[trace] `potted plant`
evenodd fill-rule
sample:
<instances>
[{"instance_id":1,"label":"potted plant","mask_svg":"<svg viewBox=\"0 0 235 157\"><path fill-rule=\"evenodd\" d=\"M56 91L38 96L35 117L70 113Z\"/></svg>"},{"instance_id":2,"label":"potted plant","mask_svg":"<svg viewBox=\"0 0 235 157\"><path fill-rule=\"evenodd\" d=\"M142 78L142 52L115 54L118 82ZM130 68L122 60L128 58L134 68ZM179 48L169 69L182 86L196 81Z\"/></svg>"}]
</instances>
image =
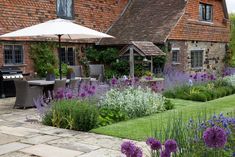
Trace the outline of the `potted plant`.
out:
<instances>
[{"instance_id":1,"label":"potted plant","mask_svg":"<svg viewBox=\"0 0 235 157\"><path fill-rule=\"evenodd\" d=\"M69 79L74 79L75 77L75 73L73 69L74 68L69 67L67 70L67 73L66 78Z\"/></svg>"},{"instance_id":2,"label":"potted plant","mask_svg":"<svg viewBox=\"0 0 235 157\"><path fill-rule=\"evenodd\" d=\"M55 71L53 66L51 65L52 66L48 66L47 71L46 79L47 81L51 81L55 80Z\"/></svg>"}]
</instances>

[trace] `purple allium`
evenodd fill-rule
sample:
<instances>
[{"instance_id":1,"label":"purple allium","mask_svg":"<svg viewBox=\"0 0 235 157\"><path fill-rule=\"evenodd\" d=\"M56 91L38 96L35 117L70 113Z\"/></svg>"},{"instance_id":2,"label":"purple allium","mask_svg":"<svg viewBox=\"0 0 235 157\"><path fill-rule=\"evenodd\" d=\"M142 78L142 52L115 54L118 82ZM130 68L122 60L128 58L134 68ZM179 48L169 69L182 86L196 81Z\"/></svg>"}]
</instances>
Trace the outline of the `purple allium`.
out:
<instances>
[{"instance_id":1,"label":"purple allium","mask_svg":"<svg viewBox=\"0 0 235 157\"><path fill-rule=\"evenodd\" d=\"M130 141L125 141L127 142L123 142L121 146L121 152L127 156L127 157L131 157L134 156L135 152L136 154L135 150L136 152L136 148L135 144Z\"/></svg>"},{"instance_id":2,"label":"purple allium","mask_svg":"<svg viewBox=\"0 0 235 157\"><path fill-rule=\"evenodd\" d=\"M171 153L169 151L165 150L161 152L160 157L170 157L171 155Z\"/></svg>"},{"instance_id":3,"label":"purple allium","mask_svg":"<svg viewBox=\"0 0 235 157\"><path fill-rule=\"evenodd\" d=\"M136 148L133 155L130 157L143 157L143 153L141 149L142 148L137 147Z\"/></svg>"},{"instance_id":4,"label":"purple allium","mask_svg":"<svg viewBox=\"0 0 235 157\"><path fill-rule=\"evenodd\" d=\"M169 139L166 141L165 140L164 147L165 145L165 150L169 151L170 152L176 152L178 147L177 142L175 140Z\"/></svg>"},{"instance_id":5,"label":"purple allium","mask_svg":"<svg viewBox=\"0 0 235 157\"><path fill-rule=\"evenodd\" d=\"M203 138L206 145L211 148L223 148L225 145L227 141L227 138L225 130L219 127L215 127L217 126L210 128L205 129L207 130L203 132Z\"/></svg>"},{"instance_id":6,"label":"purple allium","mask_svg":"<svg viewBox=\"0 0 235 157\"><path fill-rule=\"evenodd\" d=\"M150 146L151 149L153 150L157 150L161 149L161 142L153 138L148 138L146 142L147 145Z\"/></svg>"},{"instance_id":7,"label":"purple allium","mask_svg":"<svg viewBox=\"0 0 235 157\"><path fill-rule=\"evenodd\" d=\"M84 98L85 96L86 98L86 93L84 92L80 94L80 97Z\"/></svg>"}]
</instances>

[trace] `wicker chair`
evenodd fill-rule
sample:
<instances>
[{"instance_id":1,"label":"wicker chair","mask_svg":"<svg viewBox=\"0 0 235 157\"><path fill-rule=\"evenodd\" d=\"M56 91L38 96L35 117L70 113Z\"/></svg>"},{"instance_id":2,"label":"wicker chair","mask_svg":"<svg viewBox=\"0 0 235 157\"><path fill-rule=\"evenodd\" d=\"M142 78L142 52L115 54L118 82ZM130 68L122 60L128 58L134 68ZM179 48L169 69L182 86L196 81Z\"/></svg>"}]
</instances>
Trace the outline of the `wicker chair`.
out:
<instances>
[{"instance_id":1,"label":"wicker chair","mask_svg":"<svg viewBox=\"0 0 235 157\"><path fill-rule=\"evenodd\" d=\"M14 83L15 83L16 91L16 99L15 104L13 108L25 108L23 109L30 107L34 107L34 99L38 98L38 97L43 95L43 91L40 87L36 86L29 86L28 82L24 80L15 80Z\"/></svg>"},{"instance_id":2,"label":"wicker chair","mask_svg":"<svg viewBox=\"0 0 235 157\"><path fill-rule=\"evenodd\" d=\"M81 80L75 79L71 79L69 83L69 86L68 87L73 90L78 92L79 87L80 87Z\"/></svg>"},{"instance_id":3,"label":"wicker chair","mask_svg":"<svg viewBox=\"0 0 235 157\"><path fill-rule=\"evenodd\" d=\"M76 77L82 77L82 67L80 66L69 66L74 70L75 76Z\"/></svg>"},{"instance_id":4,"label":"wicker chair","mask_svg":"<svg viewBox=\"0 0 235 157\"><path fill-rule=\"evenodd\" d=\"M53 90L56 91L61 88L66 88L66 80L55 80L55 84L54 85Z\"/></svg>"},{"instance_id":5,"label":"wicker chair","mask_svg":"<svg viewBox=\"0 0 235 157\"><path fill-rule=\"evenodd\" d=\"M104 80L104 65L102 64L90 64L89 67L90 77L96 78L98 81L99 82L103 82Z\"/></svg>"}]
</instances>

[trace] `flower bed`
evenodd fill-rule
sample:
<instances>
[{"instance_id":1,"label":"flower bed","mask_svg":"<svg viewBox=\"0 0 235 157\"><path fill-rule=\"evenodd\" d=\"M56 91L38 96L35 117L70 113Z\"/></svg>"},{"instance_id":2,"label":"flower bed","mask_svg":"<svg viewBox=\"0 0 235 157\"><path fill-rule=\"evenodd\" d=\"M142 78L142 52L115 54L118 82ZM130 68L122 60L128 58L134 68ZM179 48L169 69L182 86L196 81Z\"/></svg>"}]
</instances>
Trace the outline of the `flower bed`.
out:
<instances>
[{"instance_id":1,"label":"flower bed","mask_svg":"<svg viewBox=\"0 0 235 157\"><path fill-rule=\"evenodd\" d=\"M133 118L140 117L172 109L174 106L170 100L166 99L160 94L154 92L148 88L144 89L140 87L125 86L125 88L114 88L107 92L105 96L101 100L96 98L96 92L97 86L94 85L82 84L79 91L74 91L70 89L60 89L57 91L53 92L53 95L49 95L49 105L45 103L43 96L34 102L41 114L43 123L47 125L58 127L84 131L88 131L96 127L108 125L117 122L122 121ZM52 96L55 99L51 99Z\"/></svg>"},{"instance_id":2,"label":"flower bed","mask_svg":"<svg viewBox=\"0 0 235 157\"><path fill-rule=\"evenodd\" d=\"M201 83L193 85L185 85L173 88L174 89L167 90L162 94L168 98L178 98L188 100L198 101L202 101L203 102L212 100L226 96L230 95L235 93L235 86L232 85L229 80L224 79L220 79L213 81L209 81L205 83Z\"/></svg>"},{"instance_id":3,"label":"flower bed","mask_svg":"<svg viewBox=\"0 0 235 157\"><path fill-rule=\"evenodd\" d=\"M205 117L208 115L198 116L196 120L190 119L188 123L183 123L182 118L171 118L173 119L168 121L169 125L165 128L163 128L153 131L156 136L155 138L149 138L146 142L150 149L150 157L169 157L173 156L178 157L186 157L193 156L197 157L201 156L214 157L233 157L235 154L235 122L234 113L229 115L225 116L221 113L220 115L213 115L209 120ZM130 142L126 140L121 146L121 152L128 157L142 157L143 153L141 149ZM161 141L165 141L162 145Z\"/></svg>"}]
</instances>

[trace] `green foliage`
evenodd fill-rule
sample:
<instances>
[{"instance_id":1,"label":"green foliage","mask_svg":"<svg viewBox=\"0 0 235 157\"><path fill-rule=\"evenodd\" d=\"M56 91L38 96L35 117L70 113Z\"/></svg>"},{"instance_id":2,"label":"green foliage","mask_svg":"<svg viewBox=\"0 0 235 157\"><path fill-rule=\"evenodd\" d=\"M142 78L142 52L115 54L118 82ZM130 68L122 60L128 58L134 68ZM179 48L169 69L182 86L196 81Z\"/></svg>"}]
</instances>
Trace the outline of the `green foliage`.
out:
<instances>
[{"instance_id":1,"label":"green foliage","mask_svg":"<svg viewBox=\"0 0 235 157\"><path fill-rule=\"evenodd\" d=\"M235 66L235 14L230 14L231 26L231 35L230 48L233 55L231 63L231 66Z\"/></svg>"},{"instance_id":2,"label":"green foliage","mask_svg":"<svg viewBox=\"0 0 235 157\"><path fill-rule=\"evenodd\" d=\"M199 101L203 102L213 100L222 97L230 95L235 93L235 88L228 80L222 79L218 79L218 80L200 84L193 85L192 87L187 85L176 87L175 88L170 90L164 91L163 95L168 98L178 98L188 100Z\"/></svg>"},{"instance_id":3,"label":"green foliage","mask_svg":"<svg viewBox=\"0 0 235 157\"><path fill-rule=\"evenodd\" d=\"M75 130L88 131L96 127L97 126L99 113L97 108L94 104L90 104L87 102L83 102L79 104L78 105L78 106L74 108L73 112L74 116L74 128Z\"/></svg>"},{"instance_id":4,"label":"green foliage","mask_svg":"<svg viewBox=\"0 0 235 157\"><path fill-rule=\"evenodd\" d=\"M31 45L30 56L34 63L34 66L36 71L40 77L45 77L47 69L53 66L54 67L56 67L57 61L53 51L55 50L56 46L56 44L48 42L39 42Z\"/></svg>"},{"instance_id":5,"label":"green foliage","mask_svg":"<svg viewBox=\"0 0 235 157\"><path fill-rule=\"evenodd\" d=\"M45 115L43 118L43 124L61 128L73 129L75 130L88 131L96 127L98 122L98 117L99 115L98 110L96 106L90 102L85 101L69 100L62 100L54 102L51 108Z\"/></svg>"},{"instance_id":6,"label":"green foliage","mask_svg":"<svg viewBox=\"0 0 235 157\"><path fill-rule=\"evenodd\" d=\"M66 76L68 71L68 65L64 63L62 63L62 67L61 68L62 72L62 76ZM57 67L53 70L55 71L55 74L58 78L59 74L59 67Z\"/></svg>"},{"instance_id":7,"label":"green foliage","mask_svg":"<svg viewBox=\"0 0 235 157\"><path fill-rule=\"evenodd\" d=\"M100 114L99 117L99 126L104 126L112 124L118 122L126 120L129 118L125 112L119 110L106 108L100 108L99 113Z\"/></svg>"},{"instance_id":8,"label":"green foliage","mask_svg":"<svg viewBox=\"0 0 235 157\"><path fill-rule=\"evenodd\" d=\"M164 106L166 110L170 110L174 109L174 105L176 105L169 99L165 99Z\"/></svg>"}]
</instances>

